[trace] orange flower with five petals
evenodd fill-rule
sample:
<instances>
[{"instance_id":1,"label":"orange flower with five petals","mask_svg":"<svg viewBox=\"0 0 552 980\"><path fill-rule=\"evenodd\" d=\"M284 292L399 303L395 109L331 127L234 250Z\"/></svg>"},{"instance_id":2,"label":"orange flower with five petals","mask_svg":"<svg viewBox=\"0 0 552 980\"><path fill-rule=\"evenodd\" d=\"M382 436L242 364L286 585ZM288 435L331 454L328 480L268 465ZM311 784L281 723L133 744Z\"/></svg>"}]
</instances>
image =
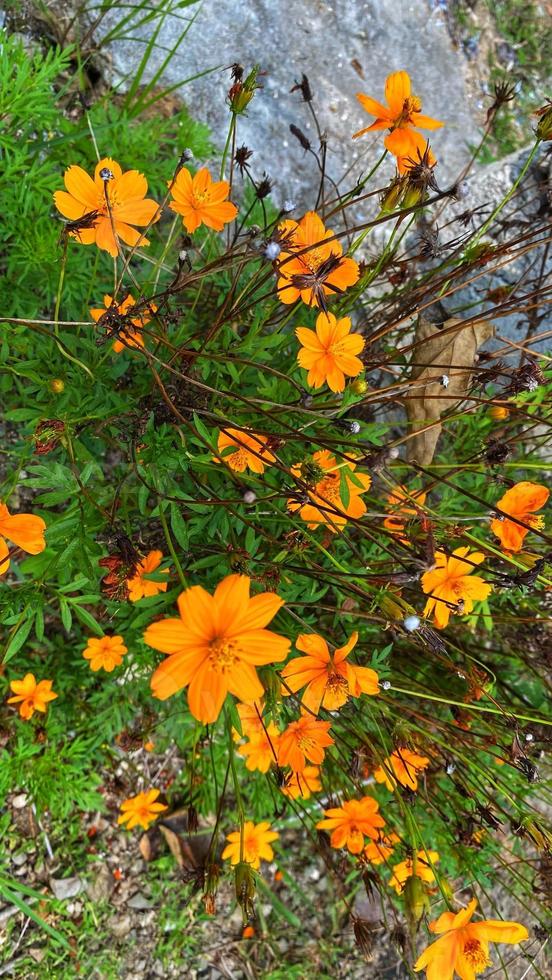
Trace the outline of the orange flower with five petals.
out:
<instances>
[{"instance_id":1,"label":"orange flower with five petals","mask_svg":"<svg viewBox=\"0 0 552 980\"><path fill-rule=\"evenodd\" d=\"M213 182L209 170L202 167L193 177L187 168L181 168L170 188L173 199L168 207L182 216L184 225L189 234L195 232L202 224L218 232L222 231L225 224L233 221L239 211L235 204L227 200L230 188L226 181Z\"/></svg>"},{"instance_id":2,"label":"orange flower with five petals","mask_svg":"<svg viewBox=\"0 0 552 980\"><path fill-rule=\"evenodd\" d=\"M419 97L412 94L410 77L406 71L402 70L388 75L385 85L385 95L387 106L362 93L357 94L358 101L369 114L376 116L376 121L352 135L354 139L374 130L389 130L389 135L385 136L384 144L387 150L395 156L399 172L403 173L422 158L427 148L427 140L415 127L431 130L439 129L443 123L421 113L422 104ZM435 157L429 151L427 163L431 166L436 162Z\"/></svg>"},{"instance_id":3,"label":"orange flower with five petals","mask_svg":"<svg viewBox=\"0 0 552 980\"><path fill-rule=\"evenodd\" d=\"M216 721L228 692L243 701L258 701L265 693L254 667L284 660L289 650L290 641L265 628L283 605L283 601L277 594L266 592L250 598L250 578L242 575L229 575L218 584L213 596L200 586L193 586L181 594L177 600L180 618L171 618L155 622L147 628L143 638L148 645L168 655L153 674L151 685L154 696L163 700L188 686L188 703L193 717L206 724Z\"/></svg>"},{"instance_id":4,"label":"orange flower with five petals","mask_svg":"<svg viewBox=\"0 0 552 980\"><path fill-rule=\"evenodd\" d=\"M522 549L524 540L530 528L541 530L544 526L544 518L533 516L534 512L544 507L549 497L550 492L545 486L526 481L522 481L510 488L498 502L497 507L510 518L498 518L491 521L491 530L499 539L503 548L508 551L515 553ZM530 527L525 527L517 521L522 522Z\"/></svg>"},{"instance_id":5,"label":"orange flower with five petals","mask_svg":"<svg viewBox=\"0 0 552 980\"><path fill-rule=\"evenodd\" d=\"M430 759L405 747L401 747L391 754L384 762L382 766L375 770L374 777L378 783L384 783L389 790L393 791L396 787L397 783L403 787L416 791L418 787L418 776L430 763Z\"/></svg>"},{"instance_id":6,"label":"orange flower with five petals","mask_svg":"<svg viewBox=\"0 0 552 980\"><path fill-rule=\"evenodd\" d=\"M528 931L525 926L513 921L497 920L482 920L474 923L471 920L477 906L477 899L472 899L468 905L457 913L447 911L429 925L430 932L441 936L423 951L413 968L417 971L425 970L427 980L452 980L456 972L462 980L474 980L476 975L483 972L491 963L489 956L489 942L515 944L528 938Z\"/></svg>"},{"instance_id":7,"label":"orange flower with five petals","mask_svg":"<svg viewBox=\"0 0 552 980\"><path fill-rule=\"evenodd\" d=\"M278 754L278 765L282 766L288 766L296 773L303 773L308 761L318 766L322 764L325 754L325 749L334 743L334 739L329 733L330 723L318 720L307 714L302 714L298 720L289 724L285 730L280 736Z\"/></svg>"},{"instance_id":8,"label":"orange flower with five petals","mask_svg":"<svg viewBox=\"0 0 552 980\"><path fill-rule=\"evenodd\" d=\"M126 829L130 830L136 826L140 826L145 830L157 819L160 813L168 809L167 806L157 801L160 794L159 789L150 789L124 801L121 805L120 810L121 812L117 821L118 825L126 824Z\"/></svg>"},{"instance_id":9,"label":"orange flower with five petals","mask_svg":"<svg viewBox=\"0 0 552 980\"><path fill-rule=\"evenodd\" d=\"M280 733L274 722L270 722L246 742L237 749L238 753L246 758L246 768L250 771L259 771L265 774L277 760L278 746Z\"/></svg>"},{"instance_id":10,"label":"orange flower with five petals","mask_svg":"<svg viewBox=\"0 0 552 980\"><path fill-rule=\"evenodd\" d=\"M299 511L299 515L308 525L309 529L315 529L321 526L326 526L333 532L341 531L347 523L348 518L360 519L366 511L366 506L361 497L371 486L371 477L367 474L353 473L357 465L350 458L339 463L328 450L320 450L313 454L312 462L294 465L291 470L292 474L303 479L309 486L307 504L293 499L288 499L287 506L290 511ZM348 500L344 500L346 487Z\"/></svg>"},{"instance_id":11,"label":"orange flower with five petals","mask_svg":"<svg viewBox=\"0 0 552 980\"><path fill-rule=\"evenodd\" d=\"M136 304L134 299L129 293L120 304L115 303L109 294L104 294L104 307L90 309L90 314L96 323L103 317L106 328L111 331L117 318L125 318L124 326L116 330L117 336L113 344L113 351L118 353L127 348L144 348L144 340L142 334L142 328L152 320L148 313L154 314L157 310L157 306L151 302L135 317L131 317L131 310Z\"/></svg>"},{"instance_id":12,"label":"orange flower with five petals","mask_svg":"<svg viewBox=\"0 0 552 980\"><path fill-rule=\"evenodd\" d=\"M433 612L435 625L440 629L447 626L451 612L466 614L472 611L474 601L487 599L492 590L492 586L488 584L479 576L473 575L474 566L482 563L486 556L480 552L470 552L469 547L460 547L454 551L450 557L439 551L435 553L435 567L422 575L421 582L424 593L431 593L424 610L424 615L428 616Z\"/></svg>"},{"instance_id":13,"label":"orange flower with five petals","mask_svg":"<svg viewBox=\"0 0 552 980\"><path fill-rule=\"evenodd\" d=\"M291 772L285 779L281 788L283 794L292 799L302 798L303 799L309 799L312 794L318 792L323 788L320 779L320 770L318 766L306 766L301 772Z\"/></svg>"},{"instance_id":14,"label":"orange flower with five petals","mask_svg":"<svg viewBox=\"0 0 552 980\"><path fill-rule=\"evenodd\" d=\"M285 304L291 304L300 298L307 305L326 309L326 298L340 296L359 279L359 266L352 258L344 257L341 243L334 237L334 232L325 228L324 223L316 213L311 211L306 213L300 221L286 220L278 225L282 249L278 261L279 276L277 286L279 299Z\"/></svg>"},{"instance_id":15,"label":"orange flower with five petals","mask_svg":"<svg viewBox=\"0 0 552 980\"><path fill-rule=\"evenodd\" d=\"M307 381L310 386L316 389L327 383L332 392L343 392L345 385L345 377L357 377L364 369L363 363L357 355L364 349L365 340L359 333L351 333L351 320L349 316L338 319L330 312L322 312L317 317L315 330L303 327L296 328L296 336L302 346L298 353L297 359L300 366L308 371Z\"/></svg>"},{"instance_id":16,"label":"orange flower with five petals","mask_svg":"<svg viewBox=\"0 0 552 980\"><path fill-rule=\"evenodd\" d=\"M376 841L380 836L380 829L386 824L379 812L379 803L371 797L366 796L358 800L350 800L344 801L341 807L333 807L324 811L324 819L317 823L316 828L331 832L330 841L332 847L338 849L346 846L351 854L359 854L364 850L366 836Z\"/></svg>"},{"instance_id":17,"label":"orange flower with five petals","mask_svg":"<svg viewBox=\"0 0 552 980\"><path fill-rule=\"evenodd\" d=\"M130 601L135 602L145 597L156 596L158 593L167 591L168 583L165 581L156 581L147 578L148 575L155 572L159 567L163 558L163 553L159 550L152 550L136 565L133 576L126 581L129 592L128 597ZM160 574L168 575L168 569L161 569Z\"/></svg>"},{"instance_id":18,"label":"orange flower with five petals","mask_svg":"<svg viewBox=\"0 0 552 980\"><path fill-rule=\"evenodd\" d=\"M224 463L237 472L243 472L247 469L259 474L264 473L265 465L275 461L275 456L266 449L269 437L233 428L220 430L218 441L218 451ZM223 451L230 448L234 450L223 455ZM213 457L215 462L222 462L217 457Z\"/></svg>"},{"instance_id":19,"label":"orange flower with five petals","mask_svg":"<svg viewBox=\"0 0 552 980\"><path fill-rule=\"evenodd\" d=\"M243 862L250 864L252 868L259 869L261 860L272 861L274 854L271 845L280 835L276 832L271 830L269 822L263 822L256 824L246 820L242 828L243 834L240 830L230 833L227 837L228 843L222 854L222 859L229 859L233 866Z\"/></svg>"},{"instance_id":20,"label":"orange flower with five petals","mask_svg":"<svg viewBox=\"0 0 552 980\"><path fill-rule=\"evenodd\" d=\"M5 539L9 540L17 547L29 554L35 555L43 551L46 546L44 535L46 525L43 519L37 516L27 513L12 515L4 503L0 503L0 576L8 570L10 564L9 549Z\"/></svg>"},{"instance_id":21,"label":"orange flower with five petals","mask_svg":"<svg viewBox=\"0 0 552 980\"><path fill-rule=\"evenodd\" d=\"M316 714L321 706L330 711L336 710L345 704L350 696L357 698L362 694L375 695L379 693L378 677L375 671L369 668L354 665L346 662L347 657L358 641L358 633L354 632L344 646L330 653L326 639L316 634L302 634L297 637L295 647L308 655L291 660L280 673L290 691L285 693L294 693L306 686L302 699L302 706Z\"/></svg>"},{"instance_id":22,"label":"orange flower with five petals","mask_svg":"<svg viewBox=\"0 0 552 980\"><path fill-rule=\"evenodd\" d=\"M144 246L150 243L134 226L145 227L159 219L157 202L145 197L148 187L146 178L136 170L123 172L119 164L110 158L103 158L96 166L93 180L81 166L72 165L65 171L64 180L66 190L54 192L54 203L63 216L73 221L89 216L91 226L69 233L84 245L95 244L115 258L119 253L117 239L130 246Z\"/></svg>"},{"instance_id":23,"label":"orange flower with five petals","mask_svg":"<svg viewBox=\"0 0 552 980\"><path fill-rule=\"evenodd\" d=\"M47 709L47 703L59 697L52 689L53 682L49 680L36 681L34 674L28 672L23 679L10 681L10 688L15 694L7 699L7 703L19 705L19 714L23 719L28 720L32 717L35 711L45 713Z\"/></svg>"}]
</instances>

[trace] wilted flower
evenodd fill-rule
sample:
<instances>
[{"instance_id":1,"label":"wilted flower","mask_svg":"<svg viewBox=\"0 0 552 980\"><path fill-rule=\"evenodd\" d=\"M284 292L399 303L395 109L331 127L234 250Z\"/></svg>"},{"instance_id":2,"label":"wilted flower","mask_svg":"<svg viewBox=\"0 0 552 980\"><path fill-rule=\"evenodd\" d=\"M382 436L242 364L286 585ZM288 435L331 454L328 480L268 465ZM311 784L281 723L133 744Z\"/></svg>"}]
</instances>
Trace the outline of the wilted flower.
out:
<instances>
[{"instance_id":1,"label":"wilted flower","mask_svg":"<svg viewBox=\"0 0 552 980\"><path fill-rule=\"evenodd\" d=\"M323 222L317 214L311 210L299 222L289 219L280 223L278 227L282 249L279 259L279 277L277 285L279 299L286 304L294 303L299 298L309 306L327 308L327 298L340 295L359 279L359 268L354 259L343 257L343 248L330 229L326 229Z\"/></svg>"},{"instance_id":2,"label":"wilted flower","mask_svg":"<svg viewBox=\"0 0 552 980\"><path fill-rule=\"evenodd\" d=\"M121 303L117 304L109 294L104 294L104 307L90 309L90 314L95 322L105 329L109 335L114 335L116 338L113 344L113 349L117 354L126 348L144 348L144 342L142 334L143 327L149 323L153 314L157 311L157 306L153 303L148 303L147 308L141 309L133 318L132 309L137 303L129 293Z\"/></svg>"}]
</instances>

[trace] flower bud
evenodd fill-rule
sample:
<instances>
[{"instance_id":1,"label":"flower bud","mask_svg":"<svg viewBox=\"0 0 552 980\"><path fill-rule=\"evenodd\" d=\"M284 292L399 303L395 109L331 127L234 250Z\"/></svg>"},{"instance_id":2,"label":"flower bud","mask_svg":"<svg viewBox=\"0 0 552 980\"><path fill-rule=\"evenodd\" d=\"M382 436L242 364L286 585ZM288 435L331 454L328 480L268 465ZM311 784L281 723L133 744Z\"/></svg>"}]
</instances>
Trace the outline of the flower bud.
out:
<instances>
[{"instance_id":1,"label":"flower bud","mask_svg":"<svg viewBox=\"0 0 552 980\"><path fill-rule=\"evenodd\" d=\"M241 906L244 919L246 921L253 917L254 911L253 902L256 892L256 888L255 875L251 865L246 862L239 862L235 868L235 890L238 903Z\"/></svg>"},{"instance_id":2,"label":"flower bud","mask_svg":"<svg viewBox=\"0 0 552 980\"><path fill-rule=\"evenodd\" d=\"M350 389L354 394L361 395L365 394L368 390L369 387L367 382L363 379L356 379L349 385Z\"/></svg>"},{"instance_id":3,"label":"flower bud","mask_svg":"<svg viewBox=\"0 0 552 980\"><path fill-rule=\"evenodd\" d=\"M256 500L256 493L252 490L246 490L243 495L243 501L247 504L253 504Z\"/></svg>"},{"instance_id":4,"label":"flower bud","mask_svg":"<svg viewBox=\"0 0 552 980\"><path fill-rule=\"evenodd\" d=\"M381 212L385 213L393 211L400 206L403 194L405 190L406 182L405 178L398 177L394 179L389 186L384 192L380 200L380 204Z\"/></svg>"},{"instance_id":5,"label":"flower bud","mask_svg":"<svg viewBox=\"0 0 552 980\"><path fill-rule=\"evenodd\" d=\"M260 66L256 65L252 69L245 80L237 79L228 92L228 100L231 111L235 115L243 114L253 97L256 89L260 87L257 83L257 78Z\"/></svg>"},{"instance_id":6,"label":"flower bud","mask_svg":"<svg viewBox=\"0 0 552 980\"><path fill-rule=\"evenodd\" d=\"M417 875L413 875L407 879L403 892L405 906L409 919L415 922L419 922L424 913L429 910L430 904L428 894L423 882Z\"/></svg>"},{"instance_id":7,"label":"flower bud","mask_svg":"<svg viewBox=\"0 0 552 980\"><path fill-rule=\"evenodd\" d=\"M550 100L546 105L536 111L535 115L539 116L539 121L536 130L536 135L538 139L544 141L552 139L552 103Z\"/></svg>"},{"instance_id":8,"label":"flower bud","mask_svg":"<svg viewBox=\"0 0 552 980\"><path fill-rule=\"evenodd\" d=\"M495 421L501 421L507 418L510 414L509 409L503 406L495 405L490 408L488 413L490 417Z\"/></svg>"},{"instance_id":9,"label":"flower bud","mask_svg":"<svg viewBox=\"0 0 552 980\"><path fill-rule=\"evenodd\" d=\"M49 386L51 392L57 394L61 394L65 388L65 384L63 380L58 378L55 378L50 381Z\"/></svg>"}]
</instances>

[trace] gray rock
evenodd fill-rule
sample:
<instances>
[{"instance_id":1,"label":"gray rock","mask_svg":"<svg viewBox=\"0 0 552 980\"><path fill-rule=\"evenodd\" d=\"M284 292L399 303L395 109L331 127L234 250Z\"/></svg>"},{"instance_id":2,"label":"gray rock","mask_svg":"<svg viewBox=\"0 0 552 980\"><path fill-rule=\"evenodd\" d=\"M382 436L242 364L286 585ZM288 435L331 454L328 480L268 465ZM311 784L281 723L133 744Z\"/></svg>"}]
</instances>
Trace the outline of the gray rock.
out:
<instances>
[{"instance_id":1,"label":"gray rock","mask_svg":"<svg viewBox=\"0 0 552 980\"><path fill-rule=\"evenodd\" d=\"M112 916L107 922L107 927L110 933L116 938L120 939L125 937L132 930L132 921L130 915L122 915L120 916Z\"/></svg>"},{"instance_id":2,"label":"gray rock","mask_svg":"<svg viewBox=\"0 0 552 980\"><path fill-rule=\"evenodd\" d=\"M49 880L50 887L56 899L60 900L64 900L75 897L82 892L85 886L83 880L77 876L59 879L51 877Z\"/></svg>"},{"instance_id":3,"label":"gray rock","mask_svg":"<svg viewBox=\"0 0 552 980\"><path fill-rule=\"evenodd\" d=\"M219 149L224 144L230 116L225 100L231 81L228 67L238 61L247 70L260 62L263 87L256 95L246 115L238 120L237 146L244 143L255 151L251 163L256 176L268 172L275 182L275 197L279 204L288 198L313 207L318 181L316 165L288 130L291 123L298 125L317 148L315 125L299 93L289 91L304 71L309 77L320 122L328 137L327 171L337 180L351 166L347 180L352 187L357 176L373 164L382 151L381 134L370 134L353 143L352 133L373 121L354 98L360 90L382 101L386 74L399 69L407 69L423 102L423 111L446 122L445 128L431 134L443 181L454 179L469 157L468 143L477 143L478 134L465 83L465 59L452 45L443 17L427 0L356 0L333 0L333 4L319 0L246 0L207 0L165 18L143 81L151 79L184 28L183 19L196 17L158 82L165 87L181 82L179 92L194 117L209 124ZM151 23L125 32L125 38L109 44L115 78L124 89L134 77L144 50L141 41L151 37ZM117 10L103 20L100 37L116 26ZM217 70L185 84L186 79L209 68ZM386 165L388 175L395 171L391 158Z\"/></svg>"},{"instance_id":4,"label":"gray rock","mask_svg":"<svg viewBox=\"0 0 552 980\"><path fill-rule=\"evenodd\" d=\"M85 887L90 901L97 902L107 901L111 895L115 884L112 873L107 865L103 864L100 867L94 880Z\"/></svg>"},{"instance_id":5,"label":"gray rock","mask_svg":"<svg viewBox=\"0 0 552 980\"><path fill-rule=\"evenodd\" d=\"M136 892L126 903L127 907L136 910L142 911L151 909L153 906L153 902L140 892Z\"/></svg>"}]
</instances>

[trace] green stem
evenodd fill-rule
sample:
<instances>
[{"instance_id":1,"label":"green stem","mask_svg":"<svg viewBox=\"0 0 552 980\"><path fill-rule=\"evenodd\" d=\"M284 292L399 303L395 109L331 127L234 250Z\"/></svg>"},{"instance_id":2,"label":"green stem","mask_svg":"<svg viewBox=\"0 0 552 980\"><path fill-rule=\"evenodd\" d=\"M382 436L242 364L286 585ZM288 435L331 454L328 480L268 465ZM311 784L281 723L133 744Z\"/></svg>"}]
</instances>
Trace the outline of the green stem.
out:
<instances>
[{"instance_id":1,"label":"green stem","mask_svg":"<svg viewBox=\"0 0 552 980\"><path fill-rule=\"evenodd\" d=\"M186 579L181 565L175 550L170 532L166 520L165 515L162 509L161 501L159 501L159 517L163 530L167 545L176 568L179 579L183 588L186 589L187 585Z\"/></svg>"}]
</instances>

